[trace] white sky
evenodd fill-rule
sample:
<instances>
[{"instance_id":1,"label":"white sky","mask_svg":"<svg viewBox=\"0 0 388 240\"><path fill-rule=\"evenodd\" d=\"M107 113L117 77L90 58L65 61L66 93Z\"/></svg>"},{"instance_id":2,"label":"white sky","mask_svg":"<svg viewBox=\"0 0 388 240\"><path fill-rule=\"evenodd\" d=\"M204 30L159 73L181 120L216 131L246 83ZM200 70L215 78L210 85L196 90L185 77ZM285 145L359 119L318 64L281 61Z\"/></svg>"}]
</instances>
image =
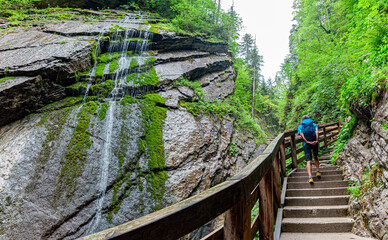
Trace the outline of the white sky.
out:
<instances>
[{"instance_id":1,"label":"white sky","mask_svg":"<svg viewBox=\"0 0 388 240\"><path fill-rule=\"evenodd\" d=\"M256 34L256 43L258 47L260 55L262 55L264 59L264 65L262 68L262 74L265 79L271 78L274 79L276 72L280 70L280 66L283 62L285 57L289 51L289 35L292 24L293 12L292 8L293 0L234 0L235 7L235 11L239 14L243 21L244 29L240 32L240 36L246 33L250 33L254 37ZM222 9L229 9L232 4L232 0L221 0Z\"/></svg>"}]
</instances>

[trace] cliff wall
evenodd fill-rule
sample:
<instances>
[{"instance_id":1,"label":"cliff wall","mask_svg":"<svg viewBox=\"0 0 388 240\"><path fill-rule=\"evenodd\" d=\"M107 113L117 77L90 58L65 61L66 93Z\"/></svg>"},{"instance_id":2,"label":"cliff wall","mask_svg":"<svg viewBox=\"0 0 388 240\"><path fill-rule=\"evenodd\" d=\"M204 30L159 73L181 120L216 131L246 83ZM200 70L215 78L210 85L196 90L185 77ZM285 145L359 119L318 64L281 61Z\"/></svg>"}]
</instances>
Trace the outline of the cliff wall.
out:
<instances>
[{"instance_id":1,"label":"cliff wall","mask_svg":"<svg viewBox=\"0 0 388 240\"><path fill-rule=\"evenodd\" d=\"M355 135L350 139L342 153L340 153L337 163L342 166L346 177L353 185L352 190L351 209L350 213L356 221L353 231L358 234L366 236L371 236L384 240L388 239L388 136L388 93L384 92L378 100L376 105L368 111L356 111L359 115ZM370 114L359 114L365 112Z\"/></svg>"},{"instance_id":2,"label":"cliff wall","mask_svg":"<svg viewBox=\"0 0 388 240\"><path fill-rule=\"evenodd\" d=\"M221 182L245 166L264 150L264 145L259 146L257 137L237 126L235 117L227 115L220 116L193 112L184 104L198 101L198 92L186 82L197 82L202 88L202 92L206 98L223 100L233 93L235 76L226 44L208 42L192 36L152 29L143 16L127 14L128 22L112 18L102 21L86 21L47 22L16 32L8 32L0 38L0 70L3 76L0 80L0 239L72 239L127 222L196 194ZM128 46L125 51L118 51L116 46Z\"/></svg>"}]
</instances>

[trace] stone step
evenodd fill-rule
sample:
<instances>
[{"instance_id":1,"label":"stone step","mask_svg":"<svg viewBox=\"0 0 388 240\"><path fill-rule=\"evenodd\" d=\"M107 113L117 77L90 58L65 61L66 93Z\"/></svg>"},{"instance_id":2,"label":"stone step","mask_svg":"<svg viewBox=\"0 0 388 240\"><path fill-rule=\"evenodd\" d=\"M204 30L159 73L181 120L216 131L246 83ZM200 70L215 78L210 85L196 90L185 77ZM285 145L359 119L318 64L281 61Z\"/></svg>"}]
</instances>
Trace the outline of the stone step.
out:
<instances>
[{"instance_id":1,"label":"stone step","mask_svg":"<svg viewBox=\"0 0 388 240\"><path fill-rule=\"evenodd\" d=\"M283 212L283 217L286 218L309 218L336 217L346 217L348 214L348 205L336 205L334 206L290 206L284 207Z\"/></svg>"},{"instance_id":2,"label":"stone step","mask_svg":"<svg viewBox=\"0 0 388 240\"><path fill-rule=\"evenodd\" d=\"M285 206L316 206L343 205L347 205L349 201L350 196L348 195L341 195L337 196L314 196L294 197L286 197L285 200Z\"/></svg>"},{"instance_id":3,"label":"stone step","mask_svg":"<svg viewBox=\"0 0 388 240\"><path fill-rule=\"evenodd\" d=\"M286 193L286 197L293 197L312 196L330 196L347 195L347 187L339 187L337 188L317 188L297 189L287 189Z\"/></svg>"},{"instance_id":4,"label":"stone step","mask_svg":"<svg viewBox=\"0 0 388 240\"><path fill-rule=\"evenodd\" d=\"M371 240L375 238L367 238L358 236L352 233L294 233L289 232L285 233L281 233L280 238L280 240L332 240Z\"/></svg>"},{"instance_id":5,"label":"stone step","mask_svg":"<svg viewBox=\"0 0 388 240\"><path fill-rule=\"evenodd\" d=\"M342 170L320 170L322 176L325 175L342 175ZM307 172L307 171L308 170L304 169L305 171L298 172L294 172L288 177L296 177L307 176L308 178ZM316 171L314 170L312 172L314 176L316 173Z\"/></svg>"},{"instance_id":6,"label":"stone step","mask_svg":"<svg viewBox=\"0 0 388 240\"><path fill-rule=\"evenodd\" d=\"M315 233L329 233L350 232L353 226L354 222L351 218L345 217L339 218L332 217L328 218L284 218L282 221L282 232L292 232Z\"/></svg>"},{"instance_id":7,"label":"stone step","mask_svg":"<svg viewBox=\"0 0 388 240\"><path fill-rule=\"evenodd\" d=\"M321 172L324 171L337 170L338 167L336 166L320 166L320 170ZM305 168L297 168L295 172L305 172L308 170ZM316 168L314 165L312 168L313 172L314 170L315 172Z\"/></svg>"},{"instance_id":8,"label":"stone step","mask_svg":"<svg viewBox=\"0 0 388 240\"><path fill-rule=\"evenodd\" d=\"M338 174L334 175L322 175L320 179L317 179L317 177L313 176L314 181L328 181L343 180L343 176ZM307 171L305 175L306 176L296 177L289 177L288 180L289 184L291 182L306 182L308 180Z\"/></svg>"},{"instance_id":9,"label":"stone step","mask_svg":"<svg viewBox=\"0 0 388 240\"><path fill-rule=\"evenodd\" d=\"M297 189L316 188L321 188L319 189L326 188L344 187L348 187L348 182L346 181L341 180L339 181L316 181L312 184L307 182L307 177L305 182L291 182L287 184L287 191L291 189Z\"/></svg>"}]
</instances>

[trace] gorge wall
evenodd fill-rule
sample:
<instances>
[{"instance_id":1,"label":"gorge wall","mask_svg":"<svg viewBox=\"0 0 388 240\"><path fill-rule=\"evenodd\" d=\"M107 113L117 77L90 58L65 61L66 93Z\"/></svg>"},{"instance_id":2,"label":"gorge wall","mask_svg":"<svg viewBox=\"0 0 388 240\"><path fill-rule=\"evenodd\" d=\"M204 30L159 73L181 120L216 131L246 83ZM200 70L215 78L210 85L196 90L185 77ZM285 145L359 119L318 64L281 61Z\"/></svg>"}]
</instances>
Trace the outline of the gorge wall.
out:
<instances>
[{"instance_id":1,"label":"gorge wall","mask_svg":"<svg viewBox=\"0 0 388 240\"><path fill-rule=\"evenodd\" d=\"M257 137L237 126L235 117L227 115L220 117L211 114L207 115L191 111L185 103L198 101L200 97L222 100L233 94L235 76L226 44L205 41L190 35L184 35L156 29L148 22L148 16L120 12L122 20L110 17L102 21L86 21L78 20L58 22L45 21L32 27L4 33L0 40L0 98L0 239L72 239L124 223L194 195L221 182L245 166L264 150L264 145L259 146ZM196 82L200 84L204 96L200 96L187 82Z\"/></svg>"},{"instance_id":2,"label":"gorge wall","mask_svg":"<svg viewBox=\"0 0 388 240\"><path fill-rule=\"evenodd\" d=\"M355 134L348 142L344 150L339 156L337 163L343 166L344 173L347 180L353 182L353 186L350 213L356 221L353 231L359 235L370 236L386 240L388 239L388 141L388 92L383 92L378 100L376 105L368 112L372 115L359 114ZM364 111L358 111L357 113L366 112Z\"/></svg>"}]
</instances>

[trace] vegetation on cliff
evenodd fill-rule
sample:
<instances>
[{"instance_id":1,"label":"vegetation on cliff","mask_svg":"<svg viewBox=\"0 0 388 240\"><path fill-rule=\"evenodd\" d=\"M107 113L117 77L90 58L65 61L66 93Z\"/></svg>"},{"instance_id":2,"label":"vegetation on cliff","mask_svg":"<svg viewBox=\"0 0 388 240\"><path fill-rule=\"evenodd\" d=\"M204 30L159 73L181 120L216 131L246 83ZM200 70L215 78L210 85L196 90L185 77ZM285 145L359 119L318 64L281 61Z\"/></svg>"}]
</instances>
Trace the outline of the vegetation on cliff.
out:
<instances>
[{"instance_id":1,"label":"vegetation on cliff","mask_svg":"<svg viewBox=\"0 0 388 240\"><path fill-rule=\"evenodd\" d=\"M294 3L296 23L291 31L290 42L290 55L286 58L280 73L281 84L283 85L280 106L280 121L283 128L296 127L302 115L307 114L318 122L326 122L342 120L350 111L371 118L370 110L380 89L386 88L388 45L388 29L387 25L388 17L388 5L386 1L372 0L357 1L353 0L328 1L306 0L299 0Z\"/></svg>"}]
</instances>

